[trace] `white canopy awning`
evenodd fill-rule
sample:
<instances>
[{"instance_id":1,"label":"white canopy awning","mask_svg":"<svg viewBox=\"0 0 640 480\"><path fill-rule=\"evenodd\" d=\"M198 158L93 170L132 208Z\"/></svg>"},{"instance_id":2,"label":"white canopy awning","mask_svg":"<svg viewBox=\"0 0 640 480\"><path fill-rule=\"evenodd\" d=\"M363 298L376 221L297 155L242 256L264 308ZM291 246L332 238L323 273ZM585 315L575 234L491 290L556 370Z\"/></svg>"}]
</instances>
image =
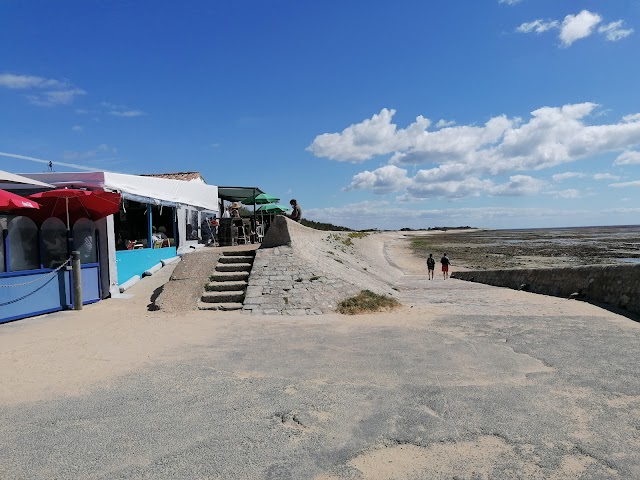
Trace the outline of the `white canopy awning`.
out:
<instances>
[{"instance_id":1,"label":"white canopy awning","mask_svg":"<svg viewBox=\"0 0 640 480\"><path fill-rule=\"evenodd\" d=\"M56 173L22 174L30 178L49 183L59 187L72 187L99 188L122 193L124 198L129 198L133 200L166 205L185 205L205 210L218 211L218 190L217 186L202 184L203 183L143 176L122 174L107 172L54 172Z\"/></svg>"},{"instance_id":2,"label":"white canopy awning","mask_svg":"<svg viewBox=\"0 0 640 480\"><path fill-rule=\"evenodd\" d=\"M0 188L8 190L28 189L32 189L40 187L53 188L53 185L32 179L32 178L27 177L0 170Z\"/></svg>"}]
</instances>

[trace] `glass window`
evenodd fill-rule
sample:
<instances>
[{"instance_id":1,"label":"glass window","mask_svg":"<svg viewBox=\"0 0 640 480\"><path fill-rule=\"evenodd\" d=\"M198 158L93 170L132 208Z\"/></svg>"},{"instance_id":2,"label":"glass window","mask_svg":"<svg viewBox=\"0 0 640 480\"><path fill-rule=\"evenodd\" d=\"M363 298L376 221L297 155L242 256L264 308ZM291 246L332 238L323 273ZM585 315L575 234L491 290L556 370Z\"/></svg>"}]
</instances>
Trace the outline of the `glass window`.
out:
<instances>
[{"instance_id":1,"label":"glass window","mask_svg":"<svg viewBox=\"0 0 640 480\"><path fill-rule=\"evenodd\" d=\"M9 271L17 271L39 269L38 229L35 223L31 219L21 216L19 216L12 219L8 225L8 245L9 267Z\"/></svg>"},{"instance_id":2,"label":"glass window","mask_svg":"<svg viewBox=\"0 0 640 480\"><path fill-rule=\"evenodd\" d=\"M198 227L199 229L198 214L199 212L196 210L186 209L186 240L198 240Z\"/></svg>"},{"instance_id":3,"label":"glass window","mask_svg":"<svg viewBox=\"0 0 640 480\"><path fill-rule=\"evenodd\" d=\"M5 249L4 242L4 231L5 230L0 227L0 273L5 272L5 258L4 247Z\"/></svg>"},{"instance_id":4,"label":"glass window","mask_svg":"<svg viewBox=\"0 0 640 480\"><path fill-rule=\"evenodd\" d=\"M43 268L56 268L65 262L68 258L67 237L67 230L63 221L57 218L48 218L43 223L41 227L41 256Z\"/></svg>"},{"instance_id":5,"label":"glass window","mask_svg":"<svg viewBox=\"0 0 640 480\"><path fill-rule=\"evenodd\" d=\"M97 258L96 243L94 222L86 218L82 218L77 220L73 227L73 242L74 250L80 251L81 264L92 263L97 263Z\"/></svg>"}]
</instances>

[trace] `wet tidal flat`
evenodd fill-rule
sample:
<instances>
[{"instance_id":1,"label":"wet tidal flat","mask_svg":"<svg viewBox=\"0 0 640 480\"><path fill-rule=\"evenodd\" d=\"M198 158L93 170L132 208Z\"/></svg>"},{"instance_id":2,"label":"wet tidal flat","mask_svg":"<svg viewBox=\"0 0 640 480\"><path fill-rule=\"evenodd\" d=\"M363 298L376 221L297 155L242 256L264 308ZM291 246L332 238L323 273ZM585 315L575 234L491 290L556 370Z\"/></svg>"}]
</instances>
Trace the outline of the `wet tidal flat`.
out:
<instances>
[{"instance_id":1,"label":"wet tidal flat","mask_svg":"<svg viewBox=\"0 0 640 480\"><path fill-rule=\"evenodd\" d=\"M467 269L496 269L562 267L591 265L640 263L640 225L630 226L583 227L543 229L489 230L454 230L443 232L424 234L413 232L406 235L414 254L425 258L430 252L438 260L445 251L455 267Z\"/></svg>"}]
</instances>

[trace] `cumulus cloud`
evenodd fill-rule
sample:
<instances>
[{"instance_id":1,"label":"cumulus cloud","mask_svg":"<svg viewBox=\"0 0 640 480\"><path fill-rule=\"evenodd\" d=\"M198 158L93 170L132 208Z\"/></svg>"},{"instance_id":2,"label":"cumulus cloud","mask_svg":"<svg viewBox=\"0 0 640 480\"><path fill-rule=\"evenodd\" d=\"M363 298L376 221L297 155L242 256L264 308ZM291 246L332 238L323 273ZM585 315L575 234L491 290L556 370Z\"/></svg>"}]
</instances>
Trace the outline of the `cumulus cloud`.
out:
<instances>
[{"instance_id":1,"label":"cumulus cloud","mask_svg":"<svg viewBox=\"0 0 640 480\"><path fill-rule=\"evenodd\" d=\"M599 15L583 9L581 12L575 15L567 15L562 23L560 34L560 39L563 45L567 47L578 40L590 36L593 32L595 27L602 21L602 17Z\"/></svg>"},{"instance_id":2,"label":"cumulus cloud","mask_svg":"<svg viewBox=\"0 0 640 480\"><path fill-rule=\"evenodd\" d=\"M605 37L609 41L618 41L630 35L635 31L631 28L627 29L623 27L625 21L621 20L614 21L601 26L604 18L599 14L583 9L580 13L567 15L562 21L550 19L549 20L537 19L530 22L523 23L516 28L516 32L528 34L533 33L540 34L552 30L559 29L559 37L562 47L568 47L578 40L586 38L597 32Z\"/></svg>"},{"instance_id":3,"label":"cumulus cloud","mask_svg":"<svg viewBox=\"0 0 640 480\"><path fill-rule=\"evenodd\" d=\"M408 186L409 181L406 176L407 171L391 164L373 171L364 171L354 176L351 183L345 190L353 190L364 189L383 194L401 190Z\"/></svg>"},{"instance_id":4,"label":"cumulus cloud","mask_svg":"<svg viewBox=\"0 0 640 480\"><path fill-rule=\"evenodd\" d=\"M511 195L531 194L541 190L543 182L523 174L528 171L537 171L611 152L627 150L640 143L640 115L628 115L618 123L592 125L588 120L599 105L591 103L565 105L561 107L543 107L533 111L529 119L511 118L501 115L490 119L483 125L459 125L439 130L429 130L430 121L421 115L404 130L393 123L394 110L386 109L359 124L353 124L341 132L319 135L308 148L317 156L341 161L362 162L377 155L389 154L388 165L373 171L365 171L354 176L348 190L367 189L379 194L405 190L409 195L420 198L432 196L457 197L479 195ZM552 175L554 182L584 176L576 171ZM404 168L409 165L432 165L418 171L412 179ZM497 184L490 178L506 174L514 174L506 184ZM632 153L619 156L617 162L629 162L636 158Z\"/></svg>"},{"instance_id":5,"label":"cumulus cloud","mask_svg":"<svg viewBox=\"0 0 640 480\"><path fill-rule=\"evenodd\" d=\"M421 116L417 117L415 122L405 129L397 130L397 126L390 122L397 111L391 109L383 108L379 114L375 114L370 118L358 124L353 124L345 129L340 133L326 133L318 136L308 148L314 155L340 161L361 162L376 156L390 153L396 150L409 148L411 140L430 127L431 121Z\"/></svg>"},{"instance_id":6,"label":"cumulus cloud","mask_svg":"<svg viewBox=\"0 0 640 480\"><path fill-rule=\"evenodd\" d=\"M453 121L449 121L442 119L441 119L436 123L435 127L438 128L442 128L449 127L453 125L457 122Z\"/></svg>"},{"instance_id":7,"label":"cumulus cloud","mask_svg":"<svg viewBox=\"0 0 640 480\"><path fill-rule=\"evenodd\" d=\"M624 23L623 20L617 20L619 21L612 22L606 25L599 27L598 32L604 35L608 41L617 41L622 39L630 35L634 32L634 29L624 29L623 26Z\"/></svg>"},{"instance_id":8,"label":"cumulus cloud","mask_svg":"<svg viewBox=\"0 0 640 480\"><path fill-rule=\"evenodd\" d=\"M613 165L636 165L640 164L640 151L636 151L626 150L616 158Z\"/></svg>"}]
</instances>

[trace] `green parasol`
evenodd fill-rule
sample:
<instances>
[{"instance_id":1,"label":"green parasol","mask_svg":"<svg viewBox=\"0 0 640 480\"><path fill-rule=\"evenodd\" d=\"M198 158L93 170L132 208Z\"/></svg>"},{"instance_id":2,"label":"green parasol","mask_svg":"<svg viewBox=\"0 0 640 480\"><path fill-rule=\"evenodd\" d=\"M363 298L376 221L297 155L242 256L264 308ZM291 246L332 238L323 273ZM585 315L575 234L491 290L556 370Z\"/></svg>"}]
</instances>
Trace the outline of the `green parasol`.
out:
<instances>
[{"instance_id":1,"label":"green parasol","mask_svg":"<svg viewBox=\"0 0 640 480\"><path fill-rule=\"evenodd\" d=\"M276 203L281 199L267 193L262 193L255 196L246 198L240 202L246 205L251 205L255 204L258 205Z\"/></svg>"}]
</instances>

